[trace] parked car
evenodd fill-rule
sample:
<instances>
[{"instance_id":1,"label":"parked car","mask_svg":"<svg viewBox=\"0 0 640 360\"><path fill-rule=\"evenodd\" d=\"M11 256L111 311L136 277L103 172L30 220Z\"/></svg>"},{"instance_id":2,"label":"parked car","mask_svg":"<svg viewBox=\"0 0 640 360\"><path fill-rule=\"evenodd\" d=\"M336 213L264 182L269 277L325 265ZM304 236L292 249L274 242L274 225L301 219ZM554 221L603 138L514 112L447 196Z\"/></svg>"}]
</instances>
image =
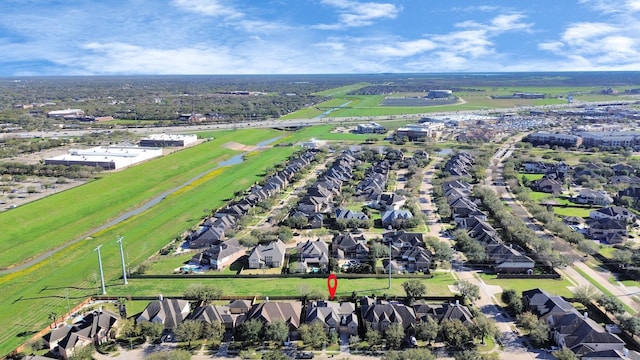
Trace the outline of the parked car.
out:
<instances>
[{"instance_id":1,"label":"parked car","mask_svg":"<svg viewBox=\"0 0 640 360\"><path fill-rule=\"evenodd\" d=\"M314 357L314 353L309 351L305 351L301 352L298 352L296 355L296 359L313 359Z\"/></svg>"}]
</instances>

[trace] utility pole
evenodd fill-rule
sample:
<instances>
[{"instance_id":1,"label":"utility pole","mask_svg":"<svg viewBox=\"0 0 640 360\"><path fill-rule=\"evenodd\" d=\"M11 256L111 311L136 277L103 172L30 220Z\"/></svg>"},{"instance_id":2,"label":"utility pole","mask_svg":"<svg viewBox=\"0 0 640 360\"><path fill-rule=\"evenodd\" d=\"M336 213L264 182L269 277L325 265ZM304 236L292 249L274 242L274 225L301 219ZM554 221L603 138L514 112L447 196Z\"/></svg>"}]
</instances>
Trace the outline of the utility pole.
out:
<instances>
[{"instance_id":1,"label":"utility pole","mask_svg":"<svg viewBox=\"0 0 640 360\"><path fill-rule=\"evenodd\" d=\"M100 245L93 251L97 251L99 264L99 268L101 281L102 291L102 295L105 295L106 293L105 283L104 278L102 263L100 249L102 245Z\"/></svg>"},{"instance_id":2,"label":"utility pole","mask_svg":"<svg viewBox=\"0 0 640 360\"><path fill-rule=\"evenodd\" d=\"M123 281L124 285L127 285L128 283L127 281L126 268L124 255L122 242L123 238L122 236L119 236L117 241L119 245L121 258L122 266L123 277Z\"/></svg>"},{"instance_id":3,"label":"utility pole","mask_svg":"<svg viewBox=\"0 0 640 360\"><path fill-rule=\"evenodd\" d=\"M389 274L388 289L391 289L392 269L392 265L391 263L392 255L392 245L391 247L392 242L390 239L389 244L389 259L388 270Z\"/></svg>"}]
</instances>

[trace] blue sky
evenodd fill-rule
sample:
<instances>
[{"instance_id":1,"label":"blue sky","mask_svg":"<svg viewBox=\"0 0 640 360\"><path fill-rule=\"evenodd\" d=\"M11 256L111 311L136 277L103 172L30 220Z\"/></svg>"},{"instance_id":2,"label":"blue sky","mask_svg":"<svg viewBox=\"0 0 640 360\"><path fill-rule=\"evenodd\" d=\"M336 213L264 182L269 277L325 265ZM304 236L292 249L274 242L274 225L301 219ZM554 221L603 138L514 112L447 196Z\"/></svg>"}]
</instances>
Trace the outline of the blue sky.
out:
<instances>
[{"instance_id":1,"label":"blue sky","mask_svg":"<svg viewBox=\"0 0 640 360\"><path fill-rule=\"evenodd\" d=\"M49 75L173 74L275 74L330 73L546 71L640 70L640 0L541 0L527 1L439 0L150 0L1 0L0 9L0 76Z\"/></svg>"}]
</instances>

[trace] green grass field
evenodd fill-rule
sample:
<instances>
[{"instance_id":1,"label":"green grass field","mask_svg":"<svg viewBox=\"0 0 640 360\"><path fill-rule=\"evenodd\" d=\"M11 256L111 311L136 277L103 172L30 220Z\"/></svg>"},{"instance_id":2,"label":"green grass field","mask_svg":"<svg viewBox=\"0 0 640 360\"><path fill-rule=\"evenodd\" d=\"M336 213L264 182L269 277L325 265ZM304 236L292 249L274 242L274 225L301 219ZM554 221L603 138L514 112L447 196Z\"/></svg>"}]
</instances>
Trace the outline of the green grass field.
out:
<instances>
[{"instance_id":1,"label":"green grass field","mask_svg":"<svg viewBox=\"0 0 640 360\"><path fill-rule=\"evenodd\" d=\"M502 287L503 290L512 289L516 290L519 293L526 290L538 288L542 289L551 294L568 297L572 295L568 288L571 284L565 279L558 280L550 279L499 279L494 275L481 274L480 276L484 282L490 285L496 285Z\"/></svg>"},{"instance_id":2,"label":"green grass field","mask_svg":"<svg viewBox=\"0 0 640 360\"><path fill-rule=\"evenodd\" d=\"M215 286L223 290L223 295L255 296L289 296L294 297L301 296L301 286L311 290L327 291L327 280L323 278L283 278L249 279L244 278L222 279L189 279L177 278L164 280L131 279L126 286L116 280L110 281L108 289L109 295L120 296L136 295L143 296L152 296L160 294L167 296L181 296L190 285L199 283ZM352 279L341 278L338 274L338 288L336 293L337 297L349 297L355 291L360 295L368 295L375 294L379 296L385 295L406 296L401 284L409 279L392 279L392 287L388 290L388 278L374 278ZM436 273L433 278L423 280L423 282L427 288L427 295L440 296L452 295L448 287L455 282L450 273ZM417 275L417 279L424 279Z\"/></svg>"},{"instance_id":3,"label":"green grass field","mask_svg":"<svg viewBox=\"0 0 640 360\"><path fill-rule=\"evenodd\" d=\"M110 174L81 186L25 205L8 212L0 213L0 226L3 230L0 234L0 268L5 268L36 256L76 238L88 235L91 230L153 198L166 191L181 185L195 176L213 169L220 162L238 153L221 146L226 143L237 139L237 134L230 132L220 132L214 141L206 142L199 146L182 150L171 155L118 172ZM250 130L243 133L242 139L245 144L253 144L281 135L275 130ZM250 184L239 177L238 181L248 187ZM70 206L59 206L65 204Z\"/></svg>"},{"instance_id":4,"label":"green grass field","mask_svg":"<svg viewBox=\"0 0 640 360\"><path fill-rule=\"evenodd\" d=\"M5 294L0 300L3 311L0 315L0 320L5 324L0 331L0 353L6 354L28 339L31 334L48 326L48 313L63 314L71 306L99 291L97 257L94 249L99 245L103 245L101 249L104 270L110 293L112 284L120 283L121 268L118 245L115 241L118 235L124 236L125 257L131 266L141 263L171 240L200 221L204 209L214 209L220 207L235 191L244 190L263 176L265 168L283 160L294 151L296 147L277 147L262 151L250 157L242 164L226 168L204 181L197 182L181 191L179 196L170 196L149 210L97 234L90 240L80 241L30 268L0 277L0 291ZM128 172L137 172L147 168L139 176L148 181L161 172L158 163L168 166L184 158L194 167L202 167L195 159L205 162L207 167L216 162L206 156L200 158L200 153L210 154L214 151L209 142L197 147L181 151L161 159L149 162L117 173L107 174L100 181L113 181L110 177L122 177L128 180ZM280 133L269 130L260 130L239 133L220 134L221 141L240 138L248 142L271 138ZM26 215L37 218L45 214L52 218L56 212L41 213L38 201L22 209L32 209L33 213ZM56 227L50 227L48 237L63 239ZM67 191L84 193L90 184ZM55 202L56 196L71 195L62 193L51 197ZM83 200L93 200L88 194ZM0 217L13 212L5 212ZM50 246L37 244L43 248ZM61 233L69 230L62 228ZM150 188L154 183L148 182Z\"/></svg>"}]
</instances>

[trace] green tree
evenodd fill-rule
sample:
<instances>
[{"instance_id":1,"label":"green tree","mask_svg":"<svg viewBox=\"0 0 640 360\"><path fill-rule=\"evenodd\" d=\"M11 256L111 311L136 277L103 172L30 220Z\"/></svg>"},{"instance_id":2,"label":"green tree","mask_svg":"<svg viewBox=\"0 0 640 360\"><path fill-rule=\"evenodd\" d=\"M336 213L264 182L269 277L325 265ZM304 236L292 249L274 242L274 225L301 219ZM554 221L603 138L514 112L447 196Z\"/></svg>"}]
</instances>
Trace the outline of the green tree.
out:
<instances>
[{"instance_id":1,"label":"green tree","mask_svg":"<svg viewBox=\"0 0 640 360\"><path fill-rule=\"evenodd\" d=\"M407 349L402 351L396 351L392 350L385 353L382 358L384 360L434 360L437 358L427 349Z\"/></svg>"},{"instance_id":2,"label":"green tree","mask_svg":"<svg viewBox=\"0 0 640 360\"><path fill-rule=\"evenodd\" d=\"M464 347L473 340L473 338L468 327L464 325L461 321L457 319L451 320L444 320L441 324L441 328L440 330L443 340L448 343L450 347L457 348L462 348Z\"/></svg>"},{"instance_id":3,"label":"green tree","mask_svg":"<svg viewBox=\"0 0 640 360\"><path fill-rule=\"evenodd\" d=\"M621 314L625 312L624 305L619 299L612 295L606 294L602 294L597 298L597 303L604 308L606 312L616 315Z\"/></svg>"},{"instance_id":4,"label":"green tree","mask_svg":"<svg viewBox=\"0 0 640 360\"><path fill-rule=\"evenodd\" d=\"M573 291L573 297L579 302L585 305L589 303L594 299L598 292L596 288L590 284L582 285L576 287Z\"/></svg>"},{"instance_id":5,"label":"green tree","mask_svg":"<svg viewBox=\"0 0 640 360\"><path fill-rule=\"evenodd\" d=\"M162 323L146 321L140 322L140 330L141 334L145 337L148 342L154 342L158 340L161 336L164 330L164 326Z\"/></svg>"},{"instance_id":6,"label":"green tree","mask_svg":"<svg viewBox=\"0 0 640 360\"><path fill-rule=\"evenodd\" d=\"M135 322L133 318L129 318L131 319L123 319L122 322L120 333L123 337L128 338L133 338L137 337L141 335L141 328L135 325Z\"/></svg>"},{"instance_id":7,"label":"green tree","mask_svg":"<svg viewBox=\"0 0 640 360\"><path fill-rule=\"evenodd\" d=\"M406 294L407 303L411 304L417 298L425 295L427 290L426 287L422 281L415 279L405 281L402 285Z\"/></svg>"},{"instance_id":8,"label":"green tree","mask_svg":"<svg viewBox=\"0 0 640 360\"><path fill-rule=\"evenodd\" d=\"M188 348L191 348L192 342L200 338L202 331L202 324L200 321L192 320L185 320L176 326L174 332L178 338L182 341L188 342Z\"/></svg>"},{"instance_id":9,"label":"green tree","mask_svg":"<svg viewBox=\"0 0 640 360\"><path fill-rule=\"evenodd\" d=\"M309 346L315 349L320 349L323 344L327 342L327 335L323 325L320 321L316 321L310 324L304 324L300 326L299 331L300 337L304 344Z\"/></svg>"},{"instance_id":10,"label":"green tree","mask_svg":"<svg viewBox=\"0 0 640 360\"><path fill-rule=\"evenodd\" d=\"M289 333L289 329L288 325L284 322L280 320L277 320L272 322L265 325L263 330L264 332L264 339L277 342L283 342L288 339Z\"/></svg>"},{"instance_id":11,"label":"green tree","mask_svg":"<svg viewBox=\"0 0 640 360\"><path fill-rule=\"evenodd\" d=\"M263 353L262 358L262 359L267 360L289 360L289 357L281 350L270 350Z\"/></svg>"},{"instance_id":12,"label":"green tree","mask_svg":"<svg viewBox=\"0 0 640 360\"><path fill-rule=\"evenodd\" d=\"M381 342L381 337L380 332L374 329L370 326L367 326L365 337L366 341L373 347L379 345Z\"/></svg>"},{"instance_id":13,"label":"green tree","mask_svg":"<svg viewBox=\"0 0 640 360\"><path fill-rule=\"evenodd\" d=\"M465 351L456 352L454 355L454 359L457 360L483 360L482 356L478 351L474 350L463 350Z\"/></svg>"},{"instance_id":14,"label":"green tree","mask_svg":"<svg viewBox=\"0 0 640 360\"><path fill-rule=\"evenodd\" d=\"M203 323L202 328L202 338L213 340L221 340L225 330L224 326L218 321L211 322L207 322Z\"/></svg>"},{"instance_id":15,"label":"green tree","mask_svg":"<svg viewBox=\"0 0 640 360\"><path fill-rule=\"evenodd\" d=\"M543 321L538 321L533 328L529 330L529 338L532 342L536 344L541 345L548 340L549 336L549 328L547 323Z\"/></svg>"},{"instance_id":16,"label":"green tree","mask_svg":"<svg viewBox=\"0 0 640 360\"><path fill-rule=\"evenodd\" d=\"M89 345L78 348L77 348L73 351L73 355L68 359L72 360L91 360L93 359L93 355L95 351L95 347L92 345Z\"/></svg>"},{"instance_id":17,"label":"green tree","mask_svg":"<svg viewBox=\"0 0 640 360\"><path fill-rule=\"evenodd\" d=\"M529 312L525 312L523 313L518 315L517 317L517 321L518 325L524 329L525 331L529 331L534 328L537 324L538 323L538 319L533 313Z\"/></svg>"},{"instance_id":18,"label":"green tree","mask_svg":"<svg viewBox=\"0 0 640 360\"><path fill-rule=\"evenodd\" d=\"M260 340L260 335L262 331L263 325L259 320L255 319L251 319L243 322L237 329L237 333L240 339L247 343L252 344L258 343Z\"/></svg>"},{"instance_id":19,"label":"green tree","mask_svg":"<svg viewBox=\"0 0 640 360\"><path fill-rule=\"evenodd\" d=\"M480 294L478 286L468 281L464 280L460 280L455 283L457 287L465 302L468 300L472 302L480 298Z\"/></svg>"},{"instance_id":20,"label":"green tree","mask_svg":"<svg viewBox=\"0 0 640 360\"><path fill-rule=\"evenodd\" d=\"M427 341L431 342L436 339L439 331L439 326L437 322L431 317L427 317L426 321L419 322L416 326L416 338L420 340Z\"/></svg>"},{"instance_id":21,"label":"green tree","mask_svg":"<svg viewBox=\"0 0 640 360\"><path fill-rule=\"evenodd\" d=\"M634 336L640 333L640 318L636 316L620 316L618 318L621 328L626 331L631 335Z\"/></svg>"},{"instance_id":22,"label":"green tree","mask_svg":"<svg viewBox=\"0 0 640 360\"><path fill-rule=\"evenodd\" d=\"M184 297L188 299L193 299L201 301L207 303L212 300L219 298L222 294L222 290L216 287L209 285L197 284L193 284L184 292Z\"/></svg>"},{"instance_id":23,"label":"green tree","mask_svg":"<svg viewBox=\"0 0 640 360\"><path fill-rule=\"evenodd\" d=\"M392 323L385 331L385 335L388 346L392 349L400 349L405 338L405 333L404 328L402 324L396 323Z\"/></svg>"},{"instance_id":24,"label":"green tree","mask_svg":"<svg viewBox=\"0 0 640 360\"><path fill-rule=\"evenodd\" d=\"M481 339L481 343L485 345L485 338L488 337L494 338L493 337L500 332L499 331L494 321L490 319L483 314L479 313L474 319L473 334L474 332L475 337Z\"/></svg>"},{"instance_id":25,"label":"green tree","mask_svg":"<svg viewBox=\"0 0 640 360\"><path fill-rule=\"evenodd\" d=\"M168 352L166 351L162 351L154 352L146 356L145 359L150 360L187 360L191 359L191 353L188 351L179 349L172 351Z\"/></svg>"},{"instance_id":26,"label":"green tree","mask_svg":"<svg viewBox=\"0 0 640 360\"><path fill-rule=\"evenodd\" d=\"M577 360L579 359L574 352L567 348L562 348L560 349L552 352L552 355L558 360Z\"/></svg>"}]
</instances>

